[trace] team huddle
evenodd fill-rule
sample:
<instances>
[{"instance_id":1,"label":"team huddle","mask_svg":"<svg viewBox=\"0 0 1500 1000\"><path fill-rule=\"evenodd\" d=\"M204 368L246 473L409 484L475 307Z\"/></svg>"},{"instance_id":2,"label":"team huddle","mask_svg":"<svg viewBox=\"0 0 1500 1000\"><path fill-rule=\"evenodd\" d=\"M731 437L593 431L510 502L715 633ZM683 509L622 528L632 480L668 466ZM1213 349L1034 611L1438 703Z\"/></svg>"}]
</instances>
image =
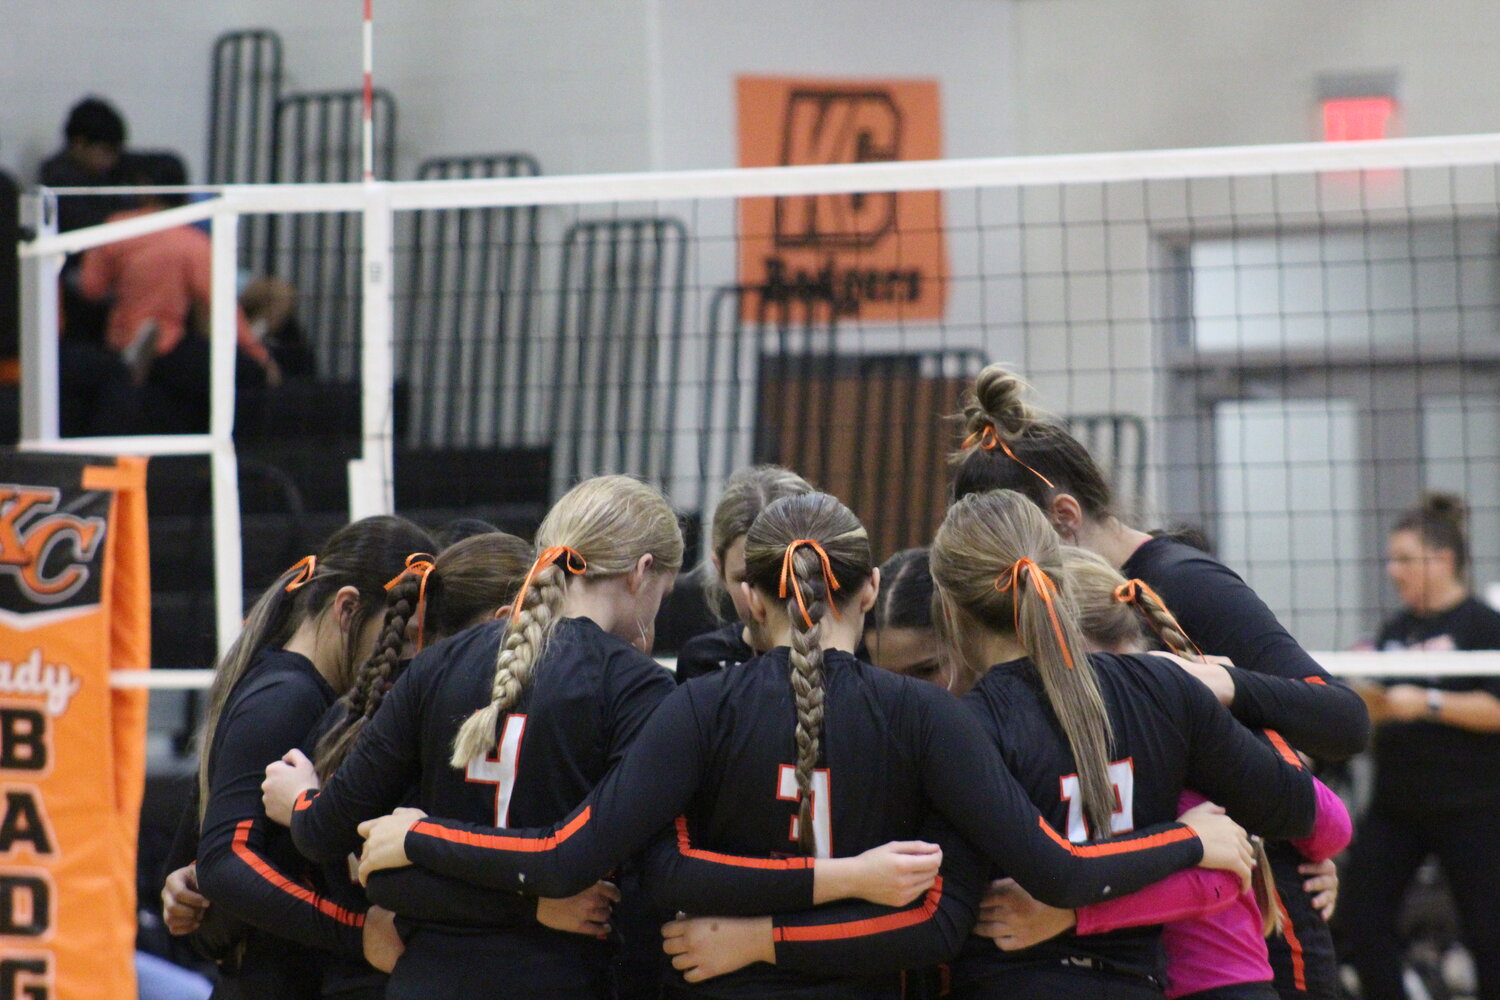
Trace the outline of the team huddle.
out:
<instances>
[{"instance_id":1,"label":"team huddle","mask_svg":"<svg viewBox=\"0 0 1500 1000\"><path fill-rule=\"evenodd\" d=\"M531 542L489 531L439 547L424 529L394 516L355 521L278 579L250 610L242 634L219 665L207 712L190 852L163 892L168 925L220 962L215 997L611 997L1330 998L1341 995L1326 918L1336 882L1330 862L1352 835L1348 810L1305 766L1358 753L1370 735L1365 703L1316 664L1237 574L1183 539L1142 533L1120 521L1102 470L1063 426L1032 409L1015 374L988 366L967 400L952 503L929 546L877 561L864 526L844 504L784 468L748 467L726 482L710 528L709 596L738 619L683 645L675 676L650 656L658 612L684 561L675 511L657 489L622 475L584 480L555 503Z\"/></svg>"}]
</instances>

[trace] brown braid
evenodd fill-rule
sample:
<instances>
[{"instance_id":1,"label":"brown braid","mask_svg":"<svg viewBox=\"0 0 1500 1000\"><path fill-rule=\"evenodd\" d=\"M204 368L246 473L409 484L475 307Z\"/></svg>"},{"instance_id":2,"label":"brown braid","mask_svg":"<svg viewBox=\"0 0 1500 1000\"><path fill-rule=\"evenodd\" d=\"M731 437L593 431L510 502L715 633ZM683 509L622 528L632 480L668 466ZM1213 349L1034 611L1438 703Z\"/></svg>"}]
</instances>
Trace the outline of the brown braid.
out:
<instances>
[{"instance_id":1,"label":"brown braid","mask_svg":"<svg viewBox=\"0 0 1500 1000\"><path fill-rule=\"evenodd\" d=\"M790 650L791 680L797 710L795 778L800 793L798 848L806 854L816 854L816 840L813 822L812 774L819 760L824 711L824 676L821 637L823 615L828 611L828 597L818 558L813 552L804 550L792 555L794 570L812 626L804 620L795 599L788 600L786 608L791 624Z\"/></svg>"},{"instance_id":2,"label":"brown braid","mask_svg":"<svg viewBox=\"0 0 1500 1000\"><path fill-rule=\"evenodd\" d=\"M382 630L371 655L360 667L349 690L341 698L345 711L338 724L321 738L315 750L314 761L319 777L326 780L345 759L368 721L374 716L399 669L406 641L407 627L416 610L422 579L413 573L400 579L388 593L387 608Z\"/></svg>"}]
</instances>

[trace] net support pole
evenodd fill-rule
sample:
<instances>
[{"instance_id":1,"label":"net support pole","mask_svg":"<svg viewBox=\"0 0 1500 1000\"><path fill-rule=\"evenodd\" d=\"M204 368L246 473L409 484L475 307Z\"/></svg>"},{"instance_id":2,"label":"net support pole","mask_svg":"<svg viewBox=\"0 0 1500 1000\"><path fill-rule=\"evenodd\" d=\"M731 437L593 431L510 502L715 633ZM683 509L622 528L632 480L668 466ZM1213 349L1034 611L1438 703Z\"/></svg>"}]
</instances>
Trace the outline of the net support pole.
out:
<instances>
[{"instance_id":1,"label":"net support pole","mask_svg":"<svg viewBox=\"0 0 1500 1000\"><path fill-rule=\"evenodd\" d=\"M240 632L243 609L242 544L237 459L233 439L235 400L235 368L238 345L237 304L238 214L228 211L215 214L212 225L210 400L210 453L216 625L217 648L221 657Z\"/></svg>"},{"instance_id":2,"label":"net support pole","mask_svg":"<svg viewBox=\"0 0 1500 1000\"><path fill-rule=\"evenodd\" d=\"M394 404L394 350L392 292L394 215L384 186L375 181L367 186L368 202L362 216L362 263L361 410L362 441L361 456L349 463L350 520L394 512L393 408Z\"/></svg>"},{"instance_id":3,"label":"net support pole","mask_svg":"<svg viewBox=\"0 0 1500 1000\"><path fill-rule=\"evenodd\" d=\"M23 255L20 261L21 281L21 337L19 346L21 370L21 439L27 442L50 442L59 438L59 319L58 282L64 260L61 251L31 256ZM23 198L24 224L34 231L38 240L53 237L57 234L56 199L47 192Z\"/></svg>"}]
</instances>

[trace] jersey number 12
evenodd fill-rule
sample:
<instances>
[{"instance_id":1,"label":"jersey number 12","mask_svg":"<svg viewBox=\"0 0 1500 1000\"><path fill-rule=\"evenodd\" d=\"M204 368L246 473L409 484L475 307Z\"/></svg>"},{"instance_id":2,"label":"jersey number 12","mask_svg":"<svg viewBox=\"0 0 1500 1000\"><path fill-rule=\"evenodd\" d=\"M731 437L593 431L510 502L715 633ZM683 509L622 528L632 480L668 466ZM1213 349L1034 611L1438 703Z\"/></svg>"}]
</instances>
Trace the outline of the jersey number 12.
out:
<instances>
[{"instance_id":1,"label":"jersey number 12","mask_svg":"<svg viewBox=\"0 0 1500 1000\"><path fill-rule=\"evenodd\" d=\"M497 748L486 756L471 759L466 770L466 777L469 782L495 784L495 814L494 825L498 827L509 826L508 815L516 777L520 747L526 724L526 715L512 715L507 716Z\"/></svg>"},{"instance_id":2,"label":"jersey number 12","mask_svg":"<svg viewBox=\"0 0 1500 1000\"><path fill-rule=\"evenodd\" d=\"M1133 757L1109 764L1108 774L1115 796L1115 804L1110 823L1112 834L1128 833L1134 829L1133 812ZM1080 780L1077 773L1061 778L1060 798L1068 804L1068 819L1067 836L1072 843L1083 843L1091 839L1083 813Z\"/></svg>"}]
</instances>

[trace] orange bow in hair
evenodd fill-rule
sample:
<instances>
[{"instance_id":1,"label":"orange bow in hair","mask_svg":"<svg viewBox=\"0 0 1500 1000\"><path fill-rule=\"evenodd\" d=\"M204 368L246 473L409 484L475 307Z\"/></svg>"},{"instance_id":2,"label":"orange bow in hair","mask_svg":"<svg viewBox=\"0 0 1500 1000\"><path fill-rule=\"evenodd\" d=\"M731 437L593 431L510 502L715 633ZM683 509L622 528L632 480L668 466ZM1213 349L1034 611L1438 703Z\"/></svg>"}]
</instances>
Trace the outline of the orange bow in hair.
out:
<instances>
[{"instance_id":1,"label":"orange bow in hair","mask_svg":"<svg viewBox=\"0 0 1500 1000\"><path fill-rule=\"evenodd\" d=\"M1122 603L1133 604L1140 608L1139 595L1143 592L1151 598L1170 616L1170 611L1163 600L1145 581L1138 579L1130 579L1113 590L1114 599ZM1142 614L1170 650L1183 656L1188 656L1187 651L1173 648L1173 644L1162 634L1151 614ZM1205 658L1201 650L1178 624L1178 629L1200 659Z\"/></svg>"},{"instance_id":2,"label":"orange bow in hair","mask_svg":"<svg viewBox=\"0 0 1500 1000\"><path fill-rule=\"evenodd\" d=\"M427 553L413 553L407 557L405 570L384 585L387 593L408 576L415 575L420 578L418 599L414 614L417 618L418 626L416 648L419 652L424 645L425 623L425 603L428 578L435 567L432 556Z\"/></svg>"},{"instance_id":3,"label":"orange bow in hair","mask_svg":"<svg viewBox=\"0 0 1500 1000\"><path fill-rule=\"evenodd\" d=\"M833 573L829 557L820 543L812 539L799 539L791 542L786 548L780 578L779 597L785 599L788 595L788 582L808 629L814 626L809 614L797 578L794 562L794 554L799 547L806 546L814 550L820 559L825 583L830 593L839 590L840 586ZM830 596L828 606L835 619L842 620L835 604Z\"/></svg>"},{"instance_id":4,"label":"orange bow in hair","mask_svg":"<svg viewBox=\"0 0 1500 1000\"><path fill-rule=\"evenodd\" d=\"M1044 602L1067 667L1071 669L1075 666L1055 605L1056 585L1049 575L1034 561L1028 557L1024 557L1013 563L1008 572L1003 572L994 580L994 590L1003 593L1013 591L1014 624L1018 637L1020 632L1019 603L1019 586L1020 574L1025 571Z\"/></svg>"},{"instance_id":5,"label":"orange bow in hair","mask_svg":"<svg viewBox=\"0 0 1500 1000\"><path fill-rule=\"evenodd\" d=\"M1056 488L1051 480L1020 459L998 433L993 424L986 424L981 430L970 435L962 442L961 449L976 445L983 451L992 451L998 447L1011 459L1033 474L1050 488Z\"/></svg>"},{"instance_id":6,"label":"orange bow in hair","mask_svg":"<svg viewBox=\"0 0 1500 1000\"><path fill-rule=\"evenodd\" d=\"M316 555L309 555L304 557L287 570L295 574L292 579L285 585L284 590L290 593L309 583L316 572L317 560Z\"/></svg>"},{"instance_id":7,"label":"orange bow in hair","mask_svg":"<svg viewBox=\"0 0 1500 1000\"><path fill-rule=\"evenodd\" d=\"M517 620L524 606L525 598L535 576L541 571L565 556L564 569L575 575L583 575L587 569L587 562L578 551L568 546L550 546L541 552L527 574L514 602L512 614L512 622Z\"/></svg>"}]
</instances>

